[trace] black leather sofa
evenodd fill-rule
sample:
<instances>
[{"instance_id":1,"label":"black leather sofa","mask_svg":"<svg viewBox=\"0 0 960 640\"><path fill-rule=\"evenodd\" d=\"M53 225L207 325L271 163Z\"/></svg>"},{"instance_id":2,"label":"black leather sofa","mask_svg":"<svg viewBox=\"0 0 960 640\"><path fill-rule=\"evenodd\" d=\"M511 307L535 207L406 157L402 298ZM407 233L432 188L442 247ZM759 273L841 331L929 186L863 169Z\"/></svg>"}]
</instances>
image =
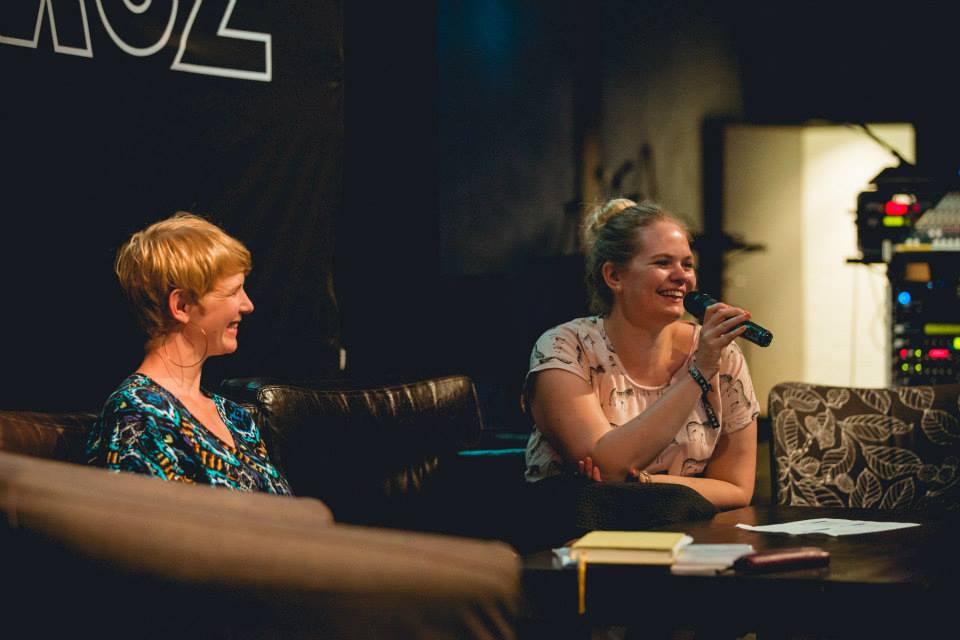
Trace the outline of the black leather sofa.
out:
<instances>
[{"instance_id":1,"label":"black leather sofa","mask_svg":"<svg viewBox=\"0 0 960 640\"><path fill-rule=\"evenodd\" d=\"M445 533L469 537L501 539L523 550L538 543L529 539L524 510L523 455L516 442L503 442L485 431L473 382L467 376L455 375L405 382L368 384L356 381L326 380L293 382L266 378L228 379L219 391L249 408L262 428L277 465L285 472L296 494L319 498L331 508L338 522Z\"/></svg>"}]
</instances>

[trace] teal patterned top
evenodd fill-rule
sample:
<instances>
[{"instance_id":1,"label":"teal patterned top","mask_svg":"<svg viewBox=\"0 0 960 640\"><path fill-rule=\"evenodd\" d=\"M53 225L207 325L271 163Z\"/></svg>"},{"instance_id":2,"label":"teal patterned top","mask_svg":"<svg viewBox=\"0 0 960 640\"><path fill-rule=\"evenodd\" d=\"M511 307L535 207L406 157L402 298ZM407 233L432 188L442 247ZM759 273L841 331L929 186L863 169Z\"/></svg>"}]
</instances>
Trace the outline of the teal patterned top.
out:
<instances>
[{"instance_id":1,"label":"teal patterned top","mask_svg":"<svg viewBox=\"0 0 960 640\"><path fill-rule=\"evenodd\" d=\"M283 495L291 495L289 484L271 462L258 428L249 412L234 402L215 394L207 394L216 405L221 418L233 437L235 446L230 446L212 433L170 392L145 375L135 372L123 381L107 400L99 419L89 435L86 451L88 463L113 470L139 473L182 482L223 486L242 491L260 491Z\"/></svg>"}]
</instances>

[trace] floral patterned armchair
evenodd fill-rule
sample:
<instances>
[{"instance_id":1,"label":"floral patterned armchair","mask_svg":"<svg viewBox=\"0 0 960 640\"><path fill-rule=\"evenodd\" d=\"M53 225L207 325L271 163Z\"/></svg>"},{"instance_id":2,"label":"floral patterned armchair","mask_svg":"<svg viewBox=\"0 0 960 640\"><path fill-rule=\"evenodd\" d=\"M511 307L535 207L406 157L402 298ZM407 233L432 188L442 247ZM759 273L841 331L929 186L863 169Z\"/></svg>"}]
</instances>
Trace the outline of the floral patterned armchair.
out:
<instances>
[{"instance_id":1,"label":"floral patterned armchair","mask_svg":"<svg viewBox=\"0 0 960 640\"><path fill-rule=\"evenodd\" d=\"M768 411L773 433L771 456L775 501L785 505L828 506L913 510L960 510L960 384L872 389L833 387L791 382L778 384L769 393Z\"/></svg>"}]
</instances>

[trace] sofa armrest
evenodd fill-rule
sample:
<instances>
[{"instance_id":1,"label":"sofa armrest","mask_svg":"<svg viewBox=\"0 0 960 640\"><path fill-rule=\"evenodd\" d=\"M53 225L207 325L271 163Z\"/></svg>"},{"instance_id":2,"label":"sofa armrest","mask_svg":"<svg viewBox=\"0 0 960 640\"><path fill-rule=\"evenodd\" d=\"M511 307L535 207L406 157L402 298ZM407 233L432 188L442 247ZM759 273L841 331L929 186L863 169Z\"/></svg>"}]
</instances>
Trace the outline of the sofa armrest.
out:
<instances>
[{"instance_id":1,"label":"sofa armrest","mask_svg":"<svg viewBox=\"0 0 960 640\"><path fill-rule=\"evenodd\" d=\"M408 527L417 517L409 509L419 495L431 491L431 486L452 462L458 451L478 440L482 427L475 389L467 376L449 376L400 383L372 385L354 381L323 381L289 382L259 378L225 380L220 392L240 402L252 404L274 460L286 475L296 495L318 497L331 507L338 522Z\"/></svg>"},{"instance_id":2,"label":"sofa armrest","mask_svg":"<svg viewBox=\"0 0 960 640\"><path fill-rule=\"evenodd\" d=\"M0 557L6 581L17 586L4 597L11 615L5 626L39 638L75 632L78 624L98 622L103 637L124 637L148 623L150 635L181 634L250 637L511 638L519 601L519 559L506 545L451 537L330 524L329 511L315 499L275 496L169 482L137 475L0 453Z\"/></svg>"}]
</instances>

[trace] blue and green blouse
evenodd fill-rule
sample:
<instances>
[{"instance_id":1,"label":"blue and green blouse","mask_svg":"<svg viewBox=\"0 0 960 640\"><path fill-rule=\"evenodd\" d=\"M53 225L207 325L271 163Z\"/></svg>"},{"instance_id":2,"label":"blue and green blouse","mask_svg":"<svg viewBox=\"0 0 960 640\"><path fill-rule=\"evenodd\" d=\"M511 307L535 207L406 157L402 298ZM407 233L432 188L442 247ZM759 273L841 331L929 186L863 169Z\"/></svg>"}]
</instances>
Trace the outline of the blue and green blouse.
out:
<instances>
[{"instance_id":1,"label":"blue and green blouse","mask_svg":"<svg viewBox=\"0 0 960 640\"><path fill-rule=\"evenodd\" d=\"M182 482L223 486L242 491L259 491L283 495L291 495L289 484L271 462L259 430L250 413L236 403L215 394L207 394L213 400L224 423L233 437L234 446L230 446L207 429L174 395L144 374L135 373L125 379L107 400L100 416L88 438L86 452L90 464L118 471L128 471Z\"/></svg>"}]
</instances>

